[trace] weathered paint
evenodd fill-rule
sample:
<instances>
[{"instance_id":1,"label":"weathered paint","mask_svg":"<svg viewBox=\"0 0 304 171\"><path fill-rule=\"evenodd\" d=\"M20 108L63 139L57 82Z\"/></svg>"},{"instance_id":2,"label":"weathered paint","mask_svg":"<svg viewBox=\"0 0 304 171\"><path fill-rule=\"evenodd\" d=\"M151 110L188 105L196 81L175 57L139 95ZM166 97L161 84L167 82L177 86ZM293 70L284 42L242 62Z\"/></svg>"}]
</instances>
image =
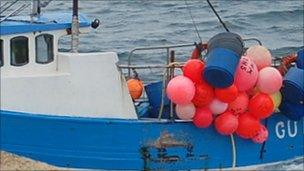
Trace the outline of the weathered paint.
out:
<instances>
[{"instance_id":1,"label":"weathered paint","mask_svg":"<svg viewBox=\"0 0 304 171\"><path fill-rule=\"evenodd\" d=\"M150 120L122 119L110 119L75 117L52 116L1 111L1 149L39 160L58 166L77 168L107 169L164 170L219 168L224 168L231 167L232 161L232 154L230 137L218 135L213 127L205 129L198 129L190 122L179 122ZM249 140L244 140L235 136L236 147L237 151L237 166L244 166L274 162L290 159L296 157L303 156L303 132L301 132L303 125L303 119L297 122L297 133L294 137L286 136L280 139L275 132L277 122L283 122L287 125L289 120L283 114L275 114L269 118L267 123L270 134L269 139L265 144L263 151L260 144L256 144Z\"/></svg>"}]
</instances>

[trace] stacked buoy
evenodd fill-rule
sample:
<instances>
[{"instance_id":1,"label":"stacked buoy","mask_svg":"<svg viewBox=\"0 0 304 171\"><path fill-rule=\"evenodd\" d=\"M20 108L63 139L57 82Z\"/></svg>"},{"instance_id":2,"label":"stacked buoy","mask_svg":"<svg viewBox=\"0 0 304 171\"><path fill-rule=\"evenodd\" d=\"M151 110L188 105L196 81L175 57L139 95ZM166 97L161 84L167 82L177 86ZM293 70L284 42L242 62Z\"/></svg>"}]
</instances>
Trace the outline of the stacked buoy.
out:
<instances>
[{"instance_id":1,"label":"stacked buoy","mask_svg":"<svg viewBox=\"0 0 304 171\"><path fill-rule=\"evenodd\" d=\"M276 109L280 105L282 97L280 91L283 81L282 74L275 68L271 67L271 55L268 49L259 45L250 47L244 54L243 49L243 43L239 36L233 33L224 33L214 36L208 43L208 52L205 61L198 59L191 59L187 61L183 69L183 75L175 76L169 83L166 90L168 98L176 105L176 114L181 119L188 120L192 120L194 125L199 128L208 128L213 122L217 132L223 135L230 135L236 133L240 138L249 139L256 143L262 143L268 139L268 131L261 121L271 116Z\"/></svg>"}]
</instances>

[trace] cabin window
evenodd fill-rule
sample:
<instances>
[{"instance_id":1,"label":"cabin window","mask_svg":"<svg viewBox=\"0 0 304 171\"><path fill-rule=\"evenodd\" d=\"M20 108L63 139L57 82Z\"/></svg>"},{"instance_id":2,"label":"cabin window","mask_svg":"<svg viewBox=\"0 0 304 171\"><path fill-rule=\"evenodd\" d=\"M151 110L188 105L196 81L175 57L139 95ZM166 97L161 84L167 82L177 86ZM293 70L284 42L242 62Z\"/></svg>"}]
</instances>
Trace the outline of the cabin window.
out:
<instances>
[{"instance_id":1,"label":"cabin window","mask_svg":"<svg viewBox=\"0 0 304 171\"><path fill-rule=\"evenodd\" d=\"M29 53L28 38L23 36L17 36L19 37L12 38L10 41L11 51L10 49L11 61L11 65L16 66L21 66L27 64L29 61Z\"/></svg>"},{"instance_id":2,"label":"cabin window","mask_svg":"<svg viewBox=\"0 0 304 171\"><path fill-rule=\"evenodd\" d=\"M43 34L36 37L36 62L39 63L44 64L52 62L54 58L53 47L53 35L47 34Z\"/></svg>"},{"instance_id":3,"label":"cabin window","mask_svg":"<svg viewBox=\"0 0 304 171\"><path fill-rule=\"evenodd\" d=\"M0 67L3 66L4 63L3 58L3 50L4 52L3 47L3 40L0 39Z\"/></svg>"}]
</instances>

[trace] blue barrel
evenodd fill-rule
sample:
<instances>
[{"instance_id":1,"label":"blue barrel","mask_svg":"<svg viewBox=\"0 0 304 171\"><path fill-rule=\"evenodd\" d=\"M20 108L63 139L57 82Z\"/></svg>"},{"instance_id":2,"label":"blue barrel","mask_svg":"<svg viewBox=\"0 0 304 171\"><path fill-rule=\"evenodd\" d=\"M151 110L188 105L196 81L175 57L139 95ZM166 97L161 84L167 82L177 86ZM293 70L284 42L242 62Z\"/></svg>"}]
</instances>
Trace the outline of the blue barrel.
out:
<instances>
[{"instance_id":1,"label":"blue barrel","mask_svg":"<svg viewBox=\"0 0 304 171\"><path fill-rule=\"evenodd\" d=\"M223 48L228 49L234 52L239 56L243 56L242 55L244 51L244 43L241 37L237 34L229 32L222 32L224 33L220 33L212 37L208 42L208 51L211 51L216 48Z\"/></svg>"},{"instance_id":2,"label":"blue barrel","mask_svg":"<svg viewBox=\"0 0 304 171\"><path fill-rule=\"evenodd\" d=\"M228 49L220 48L216 48L209 52L208 52L206 60L206 67L204 71L203 76L204 80L208 82L211 85L217 88L223 88L228 87L232 85L234 81L234 75L239 62L240 57L233 51Z\"/></svg>"},{"instance_id":3,"label":"blue barrel","mask_svg":"<svg viewBox=\"0 0 304 171\"><path fill-rule=\"evenodd\" d=\"M163 109L162 117L160 118L165 119L170 119L170 105L165 105ZM160 107L156 108L151 108L150 111L149 117L154 118L158 118ZM173 118L177 119L178 118L176 114L174 109L172 110L174 110L173 114Z\"/></svg>"},{"instance_id":4,"label":"blue barrel","mask_svg":"<svg viewBox=\"0 0 304 171\"><path fill-rule=\"evenodd\" d=\"M158 116L161 104L161 98L163 83L164 82L160 81L158 82L152 83L145 86L145 89L147 96L149 100L150 106L149 113L149 117L154 118L158 118ZM164 98L164 106L162 115L162 119L169 119L170 117L170 102L165 93ZM177 117L174 111L174 118L178 118Z\"/></svg>"},{"instance_id":5,"label":"blue barrel","mask_svg":"<svg viewBox=\"0 0 304 171\"><path fill-rule=\"evenodd\" d=\"M296 64L298 68L303 69L304 69L304 49L302 49L298 51L297 54Z\"/></svg>"},{"instance_id":6,"label":"blue barrel","mask_svg":"<svg viewBox=\"0 0 304 171\"><path fill-rule=\"evenodd\" d=\"M304 96L304 70L296 67L293 67L289 69L285 76L283 81L283 85L282 92L283 98L290 102L298 104L303 104Z\"/></svg>"},{"instance_id":7,"label":"blue barrel","mask_svg":"<svg viewBox=\"0 0 304 171\"><path fill-rule=\"evenodd\" d=\"M280 112L290 119L293 120L300 120L304 115L304 105L300 104L296 104L289 102L285 100L284 99L279 107L280 111Z\"/></svg>"},{"instance_id":8,"label":"blue barrel","mask_svg":"<svg viewBox=\"0 0 304 171\"><path fill-rule=\"evenodd\" d=\"M161 81L153 83L152 83L145 86L145 90L150 104L152 108L156 108L160 107L161 103L161 99L162 93L163 82ZM165 93L164 98L164 105L169 105L170 103L169 99L167 97Z\"/></svg>"}]
</instances>

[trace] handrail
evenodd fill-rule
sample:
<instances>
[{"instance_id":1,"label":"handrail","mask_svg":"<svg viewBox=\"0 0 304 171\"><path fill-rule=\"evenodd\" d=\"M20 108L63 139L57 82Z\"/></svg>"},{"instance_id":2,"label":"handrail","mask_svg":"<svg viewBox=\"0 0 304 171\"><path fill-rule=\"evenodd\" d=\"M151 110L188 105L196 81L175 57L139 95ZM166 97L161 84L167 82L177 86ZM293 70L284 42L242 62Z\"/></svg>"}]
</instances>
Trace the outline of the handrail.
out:
<instances>
[{"instance_id":1,"label":"handrail","mask_svg":"<svg viewBox=\"0 0 304 171\"><path fill-rule=\"evenodd\" d=\"M126 69L127 67L128 71L128 77L130 77L131 73L131 68L140 68L140 69L147 68L154 68L151 66L146 66L148 67L140 66L133 66L131 67L131 61L135 51L142 51L151 50L162 49L166 49L167 51L167 64L169 64L170 53L170 49L175 48L187 47L194 46L197 44L195 43L183 44L171 45L159 46L145 47L141 47L135 48L131 50L128 56L128 62L127 66L124 65L120 65L118 66ZM260 45L262 45L262 43L259 39L255 38L244 38L243 40L244 42L249 41L255 41ZM164 68L164 66L155 66L153 67L160 68Z\"/></svg>"},{"instance_id":2,"label":"handrail","mask_svg":"<svg viewBox=\"0 0 304 171\"><path fill-rule=\"evenodd\" d=\"M128 66L132 65L131 64L131 59L133 56L135 51L140 51L151 50L162 49L166 49L167 51L167 63L168 65L170 56L169 52L170 54L170 49L173 48L177 48L186 47L195 46L195 43L190 44L190 43L188 44L184 44L172 45L158 46L146 47L142 47L136 48L131 50L129 55L128 58ZM128 69L128 74L129 78L131 74L131 71L129 67Z\"/></svg>"}]
</instances>

